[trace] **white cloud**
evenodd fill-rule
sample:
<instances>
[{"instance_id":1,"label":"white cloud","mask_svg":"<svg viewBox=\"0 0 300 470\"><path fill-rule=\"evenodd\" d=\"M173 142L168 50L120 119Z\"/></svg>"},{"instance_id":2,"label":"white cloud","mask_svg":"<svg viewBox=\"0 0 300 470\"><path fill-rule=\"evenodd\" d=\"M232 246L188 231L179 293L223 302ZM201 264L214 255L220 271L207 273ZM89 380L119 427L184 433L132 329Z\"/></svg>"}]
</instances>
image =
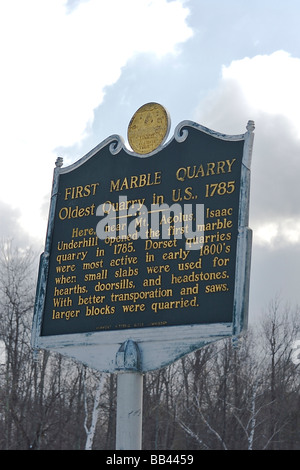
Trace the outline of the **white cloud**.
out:
<instances>
[{"instance_id":1,"label":"white cloud","mask_svg":"<svg viewBox=\"0 0 300 470\"><path fill-rule=\"evenodd\" d=\"M280 115L286 117L295 128L300 135L300 97L299 93L300 71L300 58L292 58L290 54L284 51L277 51L270 55L259 55L251 59L247 58L237 61L233 61L228 68L223 65L222 76L225 81L232 80L238 83L240 90L244 96L249 108L252 108L254 112L262 111L274 115Z\"/></svg>"},{"instance_id":2,"label":"white cloud","mask_svg":"<svg viewBox=\"0 0 300 470\"><path fill-rule=\"evenodd\" d=\"M70 14L66 14L64 2L57 0L42 2L38 0L16 1L1 3L1 56L2 66L1 89L1 104L6 111L0 113L4 119L1 123L10 134L17 128L24 138L35 136L35 140L49 143L50 148L59 145L71 145L83 137L87 123L93 119L93 109L102 102L105 86L110 85L118 79L127 60L135 54L143 52L153 53L160 57L168 53L174 53L178 44L190 37L191 33L185 22L188 10L184 9L179 1L168 3L164 0L130 0L126 2L122 0L112 0L105 2L94 0L82 4Z\"/></svg>"},{"instance_id":3,"label":"white cloud","mask_svg":"<svg viewBox=\"0 0 300 470\"><path fill-rule=\"evenodd\" d=\"M269 245L270 247L275 249L284 247L285 245L295 246L300 244L300 220L296 218L291 218L287 217L280 220L268 221L265 223L262 222L258 223L254 221L254 226L252 226L254 233L255 242L259 245Z\"/></svg>"},{"instance_id":4,"label":"white cloud","mask_svg":"<svg viewBox=\"0 0 300 470\"><path fill-rule=\"evenodd\" d=\"M230 65L222 67L222 74L219 87L211 91L196 111L197 118L211 125L219 125L229 133L240 133L240 129L236 128L241 126L241 119L259 119L262 113L287 119L300 138L300 96L299 92L300 72L300 58L295 58L285 51L277 51L269 55L260 55L250 58L232 61Z\"/></svg>"},{"instance_id":5,"label":"white cloud","mask_svg":"<svg viewBox=\"0 0 300 470\"><path fill-rule=\"evenodd\" d=\"M300 74L300 60L283 51L277 51L272 54L234 61L228 66L222 68L222 77L218 89L212 90L206 101L196 111L196 120L213 129L230 134L244 133L247 120L253 119L256 124L252 168L251 204L250 206L251 225L254 230L254 243L262 245L267 245L274 248L298 244L300 240L300 194L298 181L300 172L300 96L299 92Z\"/></svg>"},{"instance_id":6,"label":"white cloud","mask_svg":"<svg viewBox=\"0 0 300 470\"><path fill-rule=\"evenodd\" d=\"M193 34L186 22L189 11L180 0L169 2L165 0L114 0L105 1L92 0L79 4L75 10L67 10L67 2L62 0L14 0L0 2L0 54L1 66L0 89L0 116L2 167L0 186L0 200L5 200L15 208L21 207L23 225L32 230L37 224L38 208L45 193L50 190L52 169L55 161L54 151L56 147L69 146L83 139L93 120L93 112L102 102L106 86L113 84L119 79L123 67L132 56L142 53L154 54L158 60L168 53L176 54L178 45L188 39Z\"/></svg>"}]
</instances>

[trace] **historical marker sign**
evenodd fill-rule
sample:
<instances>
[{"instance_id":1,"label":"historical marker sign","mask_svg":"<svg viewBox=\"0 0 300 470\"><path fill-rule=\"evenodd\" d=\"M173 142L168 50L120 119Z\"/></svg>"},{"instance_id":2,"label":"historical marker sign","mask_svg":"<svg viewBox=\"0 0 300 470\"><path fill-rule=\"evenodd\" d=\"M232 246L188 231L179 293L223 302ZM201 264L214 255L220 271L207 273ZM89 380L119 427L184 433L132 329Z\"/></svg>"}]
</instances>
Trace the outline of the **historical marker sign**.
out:
<instances>
[{"instance_id":1,"label":"historical marker sign","mask_svg":"<svg viewBox=\"0 0 300 470\"><path fill-rule=\"evenodd\" d=\"M64 168L58 163L55 169L48 229L45 250L41 258L33 332L33 345L37 348L51 348L72 356L100 370L115 371L115 356L120 344L130 338L138 343L142 353L142 370L148 370L163 366L202 345L220 338L239 334L247 323L251 236L248 221L250 166L254 125L250 122L246 134L235 136L222 135L187 120L177 126L173 139L163 147L169 127L168 115L160 105L151 103L141 108L132 119L128 131L128 139L136 153L129 151L119 136L112 136L74 164Z\"/></svg>"}]
</instances>

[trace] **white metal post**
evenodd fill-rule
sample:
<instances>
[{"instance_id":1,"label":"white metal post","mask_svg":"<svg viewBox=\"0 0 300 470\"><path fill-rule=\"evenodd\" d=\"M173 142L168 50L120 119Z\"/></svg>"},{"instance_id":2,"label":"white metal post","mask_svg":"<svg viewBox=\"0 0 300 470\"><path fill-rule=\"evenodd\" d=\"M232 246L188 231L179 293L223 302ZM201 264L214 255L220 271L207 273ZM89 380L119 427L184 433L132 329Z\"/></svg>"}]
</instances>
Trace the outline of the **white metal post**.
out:
<instances>
[{"instance_id":1,"label":"white metal post","mask_svg":"<svg viewBox=\"0 0 300 470\"><path fill-rule=\"evenodd\" d=\"M143 377L141 373L127 372L129 373L118 373L117 378L117 407L116 440L116 450L141 450L142 440L142 407L143 385Z\"/></svg>"},{"instance_id":2,"label":"white metal post","mask_svg":"<svg viewBox=\"0 0 300 470\"><path fill-rule=\"evenodd\" d=\"M117 377L117 408L116 431L116 450L141 450L142 442L142 413L143 391L143 376L140 370L141 366L139 346L134 342L129 340L121 345L116 357L116 364L118 372Z\"/></svg>"}]
</instances>

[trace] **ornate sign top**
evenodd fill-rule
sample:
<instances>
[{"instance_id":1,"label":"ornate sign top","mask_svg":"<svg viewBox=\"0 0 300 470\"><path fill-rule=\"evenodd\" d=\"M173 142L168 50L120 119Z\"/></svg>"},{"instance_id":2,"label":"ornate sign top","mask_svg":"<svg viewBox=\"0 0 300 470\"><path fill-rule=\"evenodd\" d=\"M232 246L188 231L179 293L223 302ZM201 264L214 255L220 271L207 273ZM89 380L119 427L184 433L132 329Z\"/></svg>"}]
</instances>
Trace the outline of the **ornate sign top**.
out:
<instances>
[{"instance_id":1,"label":"ornate sign top","mask_svg":"<svg viewBox=\"0 0 300 470\"><path fill-rule=\"evenodd\" d=\"M130 122L128 128L128 140L133 151L139 154L148 154L155 150L164 143L168 135L170 127L170 119L167 110L162 105L152 102L144 105L137 110Z\"/></svg>"}]
</instances>

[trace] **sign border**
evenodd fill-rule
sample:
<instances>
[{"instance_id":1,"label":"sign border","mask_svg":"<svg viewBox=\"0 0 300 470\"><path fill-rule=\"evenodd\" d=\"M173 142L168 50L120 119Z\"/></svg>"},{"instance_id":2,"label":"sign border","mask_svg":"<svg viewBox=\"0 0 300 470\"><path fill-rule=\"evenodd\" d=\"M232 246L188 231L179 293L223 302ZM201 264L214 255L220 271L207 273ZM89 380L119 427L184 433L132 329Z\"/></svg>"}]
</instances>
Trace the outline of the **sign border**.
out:
<instances>
[{"instance_id":1,"label":"sign border","mask_svg":"<svg viewBox=\"0 0 300 470\"><path fill-rule=\"evenodd\" d=\"M120 347L125 341L132 340L138 344L141 354L141 371L144 372L161 368L166 366L187 354L200 348L207 344L228 337L237 337L247 328L248 315L250 273L252 238L252 231L248 226L249 218L250 171L252 155L255 123L250 120L247 125L247 133L238 135L227 135L216 132L192 121L185 120L178 124L175 129L173 138L164 145L145 155L129 151L125 146L123 138L115 134L110 136L83 157L67 167L62 168L62 158L57 159L54 171L47 231L44 252L41 254L32 329L32 347L36 352L40 349L52 350L77 360L96 370L109 373L117 373L116 355ZM122 149L127 153L138 158L147 158L157 153L174 139L179 143L186 140L189 126L221 140L232 141L244 141L243 155L242 159L239 201L238 229L233 312L233 322L225 323L168 326L70 334L47 336L41 336L41 330L45 299L52 239L59 178L61 174L70 172L79 167L103 148L109 144L109 149L112 155L117 155Z\"/></svg>"}]
</instances>

